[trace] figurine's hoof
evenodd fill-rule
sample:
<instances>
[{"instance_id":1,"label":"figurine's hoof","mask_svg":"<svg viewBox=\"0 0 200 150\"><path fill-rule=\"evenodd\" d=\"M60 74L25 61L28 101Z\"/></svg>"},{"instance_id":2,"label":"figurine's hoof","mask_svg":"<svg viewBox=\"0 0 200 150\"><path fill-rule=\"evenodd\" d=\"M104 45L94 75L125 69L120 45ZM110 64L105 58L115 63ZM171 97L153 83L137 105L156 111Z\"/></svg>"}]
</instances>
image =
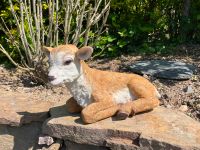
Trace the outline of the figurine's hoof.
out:
<instances>
[{"instance_id":1,"label":"figurine's hoof","mask_svg":"<svg viewBox=\"0 0 200 150\"><path fill-rule=\"evenodd\" d=\"M118 111L116 115L117 120L125 120L129 115L129 113L124 111Z\"/></svg>"}]
</instances>

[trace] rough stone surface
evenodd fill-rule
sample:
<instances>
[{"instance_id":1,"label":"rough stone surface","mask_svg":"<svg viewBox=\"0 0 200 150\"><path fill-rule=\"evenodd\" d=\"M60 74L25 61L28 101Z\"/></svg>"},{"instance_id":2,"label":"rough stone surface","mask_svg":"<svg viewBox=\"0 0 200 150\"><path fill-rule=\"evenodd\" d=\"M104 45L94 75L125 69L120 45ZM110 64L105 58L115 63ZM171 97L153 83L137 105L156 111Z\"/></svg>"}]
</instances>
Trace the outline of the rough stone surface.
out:
<instances>
[{"instance_id":1,"label":"rough stone surface","mask_svg":"<svg viewBox=\"0 0 200 150\"><path fill-rule=\"evenodd\" d=\"M10 95L2 94L4 95L0 95L0 124L5 124L13 126L18 126L22 124L29 123L33 121L44 121L46 118L47 120L49 108L53 106L53 102L35 100L33 101L24 96L19 94L17 95Z\"/></svg>"},{"instance_id":2,"label":"rough stone surface","mask_svg":"<svg viewBox=\"0 0 200 150\"><path fill-rule=\"evenodd\" d=\"M131 147L137 148L137 147L145 149L154 149L159 148L166 149L200 149L200 123L187 116L181 112L161 107L159 107L150 112L137 115L132 118L127 119L122 121L117 121L114 117L103 120L93 124L85 125L82 122L79 115L68 114L66 110L66 106L62 105L54 108L50 110L52 117L46 121L43 125L43 133L50 135L50 136L72 141L77 143L84 144L94 145L99 146L106 146L111 147L111 149L118 145L128 145ZM129 143L125 144L121 140L117 139L120 138Z\"/></svg>"},{"instance_id":3,"label":"rough stone surface","mask_svg":"<svg viewBox=\"0 0 200 150\"><path fill-rule=\"evenodd\" d=\"M124 138L114 137L115 138L111 138L106 140L106 147L108 147L113 150L138 150L140 149L139 146L135 146L137 145L133 144L133 141L129 139ZM138 145L138 143L136 144Z\"/></svg>"},{"instance_id":4,"label":"rough stone surface","mask_svg":"<svg viewBox=\"0 0 200 150\"><path fill-rule=\"evenodd\" d=\"M13 127L5 125L0 125L0 150L34 150L38 148L37 143L38 137L40 133L41 135L41 129L42 123L35 122L30 124L24 125L21 127Z\"/></svg>"},{"instance_id":5,"label":"rough stone surface","mask_svg":"<svg viewBox=\"0 0 200 150\"><path fill-rule=\"evenodd\" d=\"M100 146L91 145L85 144L81 144L69 141L65 141L66 150L108 150L108 148Z\"/></svg>"},{"instance_id":6,"label":"rough stone surface","mask_svg":"<svg viewBox=\"0 0 200 150\"><path fill-rule=\"evenodd\" d=\"M17 113L17 112L13 110L12 105L7 102L8 101L4 101L0 103L0 124L8 124L12 126L18 126L20 125L20 121L22 117L22 116Z\"/></svg>"},{"instance_id":7,"label":"rough stone surface","mask_svg":"<svg viewBox=\"0 0 200 150\"><path fill-rule=\"evenodd\" d=\"M172 79L177 80L181 80L190 79L192 76L195 69L195 67L189 64L188 64L181 62L175 61L157 60L154 60L150 61L139 61L135 63L130 66L131 71L135 72L136 73L149 75L154 76L160 78Z\"/></svg>"}]
</instances>

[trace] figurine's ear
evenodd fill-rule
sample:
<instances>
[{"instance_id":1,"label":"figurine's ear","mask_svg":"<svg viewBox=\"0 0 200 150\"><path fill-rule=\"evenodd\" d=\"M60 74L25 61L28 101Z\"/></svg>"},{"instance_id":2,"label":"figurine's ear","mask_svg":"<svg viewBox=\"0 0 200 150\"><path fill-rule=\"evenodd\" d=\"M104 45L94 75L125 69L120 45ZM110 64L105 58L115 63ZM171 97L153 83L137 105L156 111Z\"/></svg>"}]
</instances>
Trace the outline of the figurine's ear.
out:
<instances>
[{"instance_id":1,"label":"figurine's ear","mask_svg":"<svg viewBox=\"0 0 200 150\"><path fill-rule=\"evenodd\" d=\"M52 50L54 48L50 47L43 46L42 48L42 52L43 51L45 55L49 55L49 54Z\"/></svg>"},{"instance_id":2,"label":"figurine's ear","mask_svg":"<svg viewBox=\"0 0 200 150\"><path fill-rule=\"evenodd\" d=\"M84 60L89 59L91 56L93 52L93 48L89 46L85 46L81 48L76 52L76 55L79 59Z\"/></svg>"}]
</instances>

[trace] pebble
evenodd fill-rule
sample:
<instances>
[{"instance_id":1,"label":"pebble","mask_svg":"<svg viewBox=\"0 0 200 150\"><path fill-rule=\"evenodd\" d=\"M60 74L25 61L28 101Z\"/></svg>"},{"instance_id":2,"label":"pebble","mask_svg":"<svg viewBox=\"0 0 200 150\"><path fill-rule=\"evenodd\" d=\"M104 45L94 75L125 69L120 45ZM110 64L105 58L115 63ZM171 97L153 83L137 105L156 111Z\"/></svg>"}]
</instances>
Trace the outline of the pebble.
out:
<instances>
[{"instance_id":1,"label":"pebble","mask_svg":"<svg viewBox=\"0 0 200 150\"><path fill-rule=\"evenodd\" d=\"M179 108L180 111L184 112L188 111L188 106L186 105L181 105Z\"/></svg>"},{"instance_id":2,"label":"pebble","mask_svg":"<svg viewBox=\"0 0 200 150\"><path fill-rule=\"evenodd\" d=\"M193 81L198 81L198 79L197 75L193 75L191 79Z\"/></svg>"},{"instance_id":3,"label":"pebble","mask_svg":"<svg viewBox=\"0 0 200 150\"><path fill-rule=\"evenodd\" d=\"M144 74L143 73L143 77L147 79L149 79L148 75Z\"/></svg>"},{"instance_id":4,"label":"pebble","mask_svg":"<svg viewBox=\"0 0 200 150\"><path fill-rule=\"evenodd\" d=\"M48 136L40 136L38 142L39 145L48 145L48 146L52 144L53 142L54 144L54 141L52 137Z\"/></svg>"},{"instance_id":5,"label":"pebble","mask_svg":"<svg viewBox=\"0 0 200 150\"><path fill-rule=\"evenodd\" d=\"M166 108L171 109L172 107L172 106L168 104L167 103Z\"/></svg>"},{"instance_id":6,"label":"pebble","mask_svg":"<svg viewBox=\"0 0 200 150\"><path fill-rule=\"evenodd\" d=\"M200 111L200 104L198 104L196 105L197 109L199 109Z\"/></svg>"},{"instance_id":7,"label":"pebble","mask_svg":"<svg viewBox=\"0 0 200 150\"><path fill-rule=\"evenodd\" d=\"M192 86L191 85L187 86L184 90L185 93L186 91L186 94L192 94L194 92Z\"/></svg>"},{"instance_id":8,"label":"pebble","mask_svg":"<svg viewBox=\"0 0 200 150\"><path fill-rule=\"evenodd\" d=\"M164 94L163 93L162 98L167 99L170 97L166 94Z\"/></svg>"}]
</instances>

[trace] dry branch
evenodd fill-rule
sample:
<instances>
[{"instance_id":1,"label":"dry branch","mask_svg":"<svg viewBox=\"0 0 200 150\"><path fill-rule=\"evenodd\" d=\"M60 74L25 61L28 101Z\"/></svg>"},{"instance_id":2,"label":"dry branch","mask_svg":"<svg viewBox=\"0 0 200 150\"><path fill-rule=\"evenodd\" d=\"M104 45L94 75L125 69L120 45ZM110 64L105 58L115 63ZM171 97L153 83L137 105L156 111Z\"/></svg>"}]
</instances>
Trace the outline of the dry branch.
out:
<instances>
[{"instance_id":1,"label":"dry branch","mask_svg":"<svg viewBox=\"0 0 200 150\"><path fill-rule=\"evenodd\" d=\"M78 45L86 45L91 42L95 38L102 34L104 26L106 22L109 12L110 4L110 0L97 0L93 1L87 0L48 0L44 1L40 0L21 0L17 1L8 0L13 19L16 22L13 29L18 31L18 35L13 35L11 31L12 29L12 25L10 26L2 17L0 25L1 29L7 37L8 41L19 55L21 59L19 62L15 62L10 53L0 43L0 51L9 59L12 64L21 69L29 71L33 71L37 74L37 78L44 74L45 72L42 66L44 64L43 60L44 56L41 51L41 47L44 45L49 46L57 46L59 42L70 43ZM20 11L15 10L14 7L16 4ZM90 32L96 35L91 37L90 36ZM43 6L48 6L48 12ZM80 38L84 39L82 43L80 43ZM63 37L59 35L65 35Z\"/></svg>"}]
</instances>

